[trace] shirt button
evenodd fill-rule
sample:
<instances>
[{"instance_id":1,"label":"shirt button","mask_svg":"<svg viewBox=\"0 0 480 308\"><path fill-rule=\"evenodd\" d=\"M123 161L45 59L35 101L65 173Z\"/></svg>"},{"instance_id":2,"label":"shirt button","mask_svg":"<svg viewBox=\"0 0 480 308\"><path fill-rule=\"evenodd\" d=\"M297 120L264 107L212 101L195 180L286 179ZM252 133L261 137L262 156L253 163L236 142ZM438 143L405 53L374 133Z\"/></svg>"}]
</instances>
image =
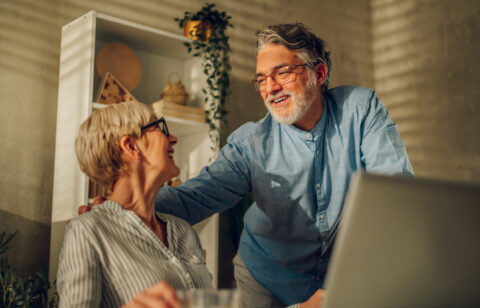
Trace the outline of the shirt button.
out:
<instances>
[{"instance_id":1,"label":"shirt button","mask_svg":"<svg viewBox=\"0 0 480 308\"><path fill-rule=\"evenodd\" d=\"M321 214L319 218L322 220L325 218L325 215L322 214L322 216Z\"/></svg>"},{"instance_id":2,"label":"shirt button","mask_svg":"<svg viewBox=\"0 0 480 308\"><path fill-rule=\"evenodd\" d=\"M327 241L323 241L322 244L324 246L328 245L327 244Z\"/></svg>"},{"instance_id":3,"label":"shirt button","mask_svg":"<svg viewBox=\"0 0 480 308\"><path fill-rule=\"evenodd\" d=\"M317 156L320 152L319 150L316 150L316 151Z\"/></svg>"},{"instance_id":4,"label":"shirt button","mask_svg":"<svg viewBox=\"0 0 480 308\"><path fill-rule=\"evenodd\" d=\"M304 135L308 138L312 137L311 136L311 133L307 133Z\"/></svg>"},{"instance_id":5,"label":"shirt button","mask_svg":"<svg viewBox=\"0 0 480 308\"><path fill-rule=\"evenodd\" d=\"M320 188L321 184L319 182L316 186L319 188Z\"/></svg>"}]
</instances>

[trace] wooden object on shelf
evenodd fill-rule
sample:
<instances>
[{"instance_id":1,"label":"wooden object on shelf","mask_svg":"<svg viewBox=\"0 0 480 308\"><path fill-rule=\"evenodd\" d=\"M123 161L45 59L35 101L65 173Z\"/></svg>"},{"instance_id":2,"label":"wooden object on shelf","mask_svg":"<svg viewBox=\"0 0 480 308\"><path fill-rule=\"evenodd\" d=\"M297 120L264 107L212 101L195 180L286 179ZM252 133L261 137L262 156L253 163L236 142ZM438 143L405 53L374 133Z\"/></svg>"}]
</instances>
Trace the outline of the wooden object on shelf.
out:
<instances>
[{"instance_id":1,"label":"wooden object on shelf","mask_svg":"<svg viewBox=\"0 0 480 308\"><path fill-rule=\"evenodd\" d=\"M106 45L101 49L96 57L96 69L100 77L104 76L107 72L113 73L129 91L131 91L136 88L141 79L142 70L140 61L134 51L124 43L114 42Z\"/></svg>"},{"instance_id":2,"label":"wooden object on shelf","mask_svg":"<svg viewBox=\"0 0 480 308\"><path fill-rule=\"evenodd\" d=\"M106 72L101 82L95 101L99 103L108 105L123 102L131 102L129 101L138 102L123 84L110 72Z\"/></svg>"},{"instance_id":3,"label":"wooden object on shelf","mask_svg":"<svg viewBox=\"0 0 480 308\"><path fill-rule=\"evenodd\" d=\"M157 117L174 117L197 122L205 123L205 110L201 108L181 105L169 102L162 99L162 100L156 102L151 105Z\"/></svg>"},{"instance_id":4,"label":"wooden object on shelf","mask_svg":"<svg viewBox=\"0 0 480 308\"><path fill-rule=\"evenodd\" d=\"M189 95L184 86L181 82L181 78L179 72L171 72L168 77L168 82L165 86L161 94L161 99L165 101L182 105L186 105L187 101L188 101ZM176 75L178 79L173 83L171 79L172 75Z\"/></svg>"}]
</instances>

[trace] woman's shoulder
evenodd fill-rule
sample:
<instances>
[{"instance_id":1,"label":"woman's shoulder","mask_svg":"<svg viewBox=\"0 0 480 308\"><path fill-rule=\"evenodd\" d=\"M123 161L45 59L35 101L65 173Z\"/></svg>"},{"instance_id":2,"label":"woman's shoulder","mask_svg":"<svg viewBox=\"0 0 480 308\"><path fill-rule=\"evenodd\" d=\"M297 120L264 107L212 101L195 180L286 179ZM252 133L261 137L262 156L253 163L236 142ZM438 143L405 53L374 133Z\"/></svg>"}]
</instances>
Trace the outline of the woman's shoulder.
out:
<instances>
[{"instance_id":1,"label":"woman's shoulder","mask_svg":"<svg viewBox=\"0 0 480 308\"><path fill-rule=\"evenodd\" d=\"M91 207L89 211L85 213L79 215L71 219L70 224L75 224L80 223L80 224L87 221L100 219L101 216L104 216L107 209L105 206L106 201L102 203Z\"/></svg>"},{"instance_id":2,"label":"woman's shoulder","mask_svg":"<svg viewBox=\"0 0 480 308\"><path fill-rule=\"evenodd\" d=\"M115 208L116 204L110 204L113 202L106 201L101 204L93 206L91 210L72 219L67 226L67 230L71 229L75 230L90 231L94 231L100 226L104 225L108 221L112 219L112 217L116 216L117 209Z\"/></svg>"}]
</instances>

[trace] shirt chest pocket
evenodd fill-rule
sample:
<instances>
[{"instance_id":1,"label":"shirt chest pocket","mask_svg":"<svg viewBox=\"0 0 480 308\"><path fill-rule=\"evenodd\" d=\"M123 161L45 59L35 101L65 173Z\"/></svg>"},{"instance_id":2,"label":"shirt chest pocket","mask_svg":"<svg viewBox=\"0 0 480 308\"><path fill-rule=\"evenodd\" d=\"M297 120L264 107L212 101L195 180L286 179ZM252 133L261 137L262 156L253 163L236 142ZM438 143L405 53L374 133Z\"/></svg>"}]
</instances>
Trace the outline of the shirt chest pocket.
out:
<instances>
[{"instance_id":1,"label":"shirt chest pocket","mask_svg":"<svg viewBox=\"0 0 480 308\"><path fill-rule=\"evenodd\" d=\"M255 195L257 200L264 198L273 202L279 202L284 197L287 192L291 191L292 187L295 186L301 176L296 172L292 170L285 168L280 167L275 170L267 171L260 173L254 177L256 179L253 185L253 191Z\"/></svg>"}]
</instances>

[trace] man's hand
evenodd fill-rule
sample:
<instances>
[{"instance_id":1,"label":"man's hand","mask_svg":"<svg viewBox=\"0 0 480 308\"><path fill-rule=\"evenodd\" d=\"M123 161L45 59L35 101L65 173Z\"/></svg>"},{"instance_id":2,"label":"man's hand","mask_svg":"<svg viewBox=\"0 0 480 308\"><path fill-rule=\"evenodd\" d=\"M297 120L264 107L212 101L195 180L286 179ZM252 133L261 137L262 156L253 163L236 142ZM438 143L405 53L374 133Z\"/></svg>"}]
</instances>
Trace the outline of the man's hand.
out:
<instances>
[{"instance_id":1,"label":"man's hand","mask_svg":"<svg viewBox=\"0 0 480 308\"><path fill-rule=\"evenodd\" d=\"M135 296L133 300L121 307L122 308L178 308L182 307L182 303L177 297L174 289L166 282L162 281L140 293Z\"/></svg>"},{"instance_id":2,"label":"man's hand","mask_svg":"<svg viewBox=\"0 0 480 308\"><path fill-rule=\"evenodd\" d=\"M300 308L321 308L323 303L324 298L326 293L323 289L318 289L308 300L300 304Z\"/></svg>"},{"instance_id":3,"label":"man's hand","mask_svg":"<svg viewBox=\"0 0 480 308\"><path fill-rule=\"evenodd\" d=\"M94 206L103 203L106 199L105 197L101 196L96 196L95 198L94 196L93 203L90 205L83 205L79 206L78 210L78 214L80 215L85 213L89 211L93 205Z\"/></svg>"}]
</instances>

